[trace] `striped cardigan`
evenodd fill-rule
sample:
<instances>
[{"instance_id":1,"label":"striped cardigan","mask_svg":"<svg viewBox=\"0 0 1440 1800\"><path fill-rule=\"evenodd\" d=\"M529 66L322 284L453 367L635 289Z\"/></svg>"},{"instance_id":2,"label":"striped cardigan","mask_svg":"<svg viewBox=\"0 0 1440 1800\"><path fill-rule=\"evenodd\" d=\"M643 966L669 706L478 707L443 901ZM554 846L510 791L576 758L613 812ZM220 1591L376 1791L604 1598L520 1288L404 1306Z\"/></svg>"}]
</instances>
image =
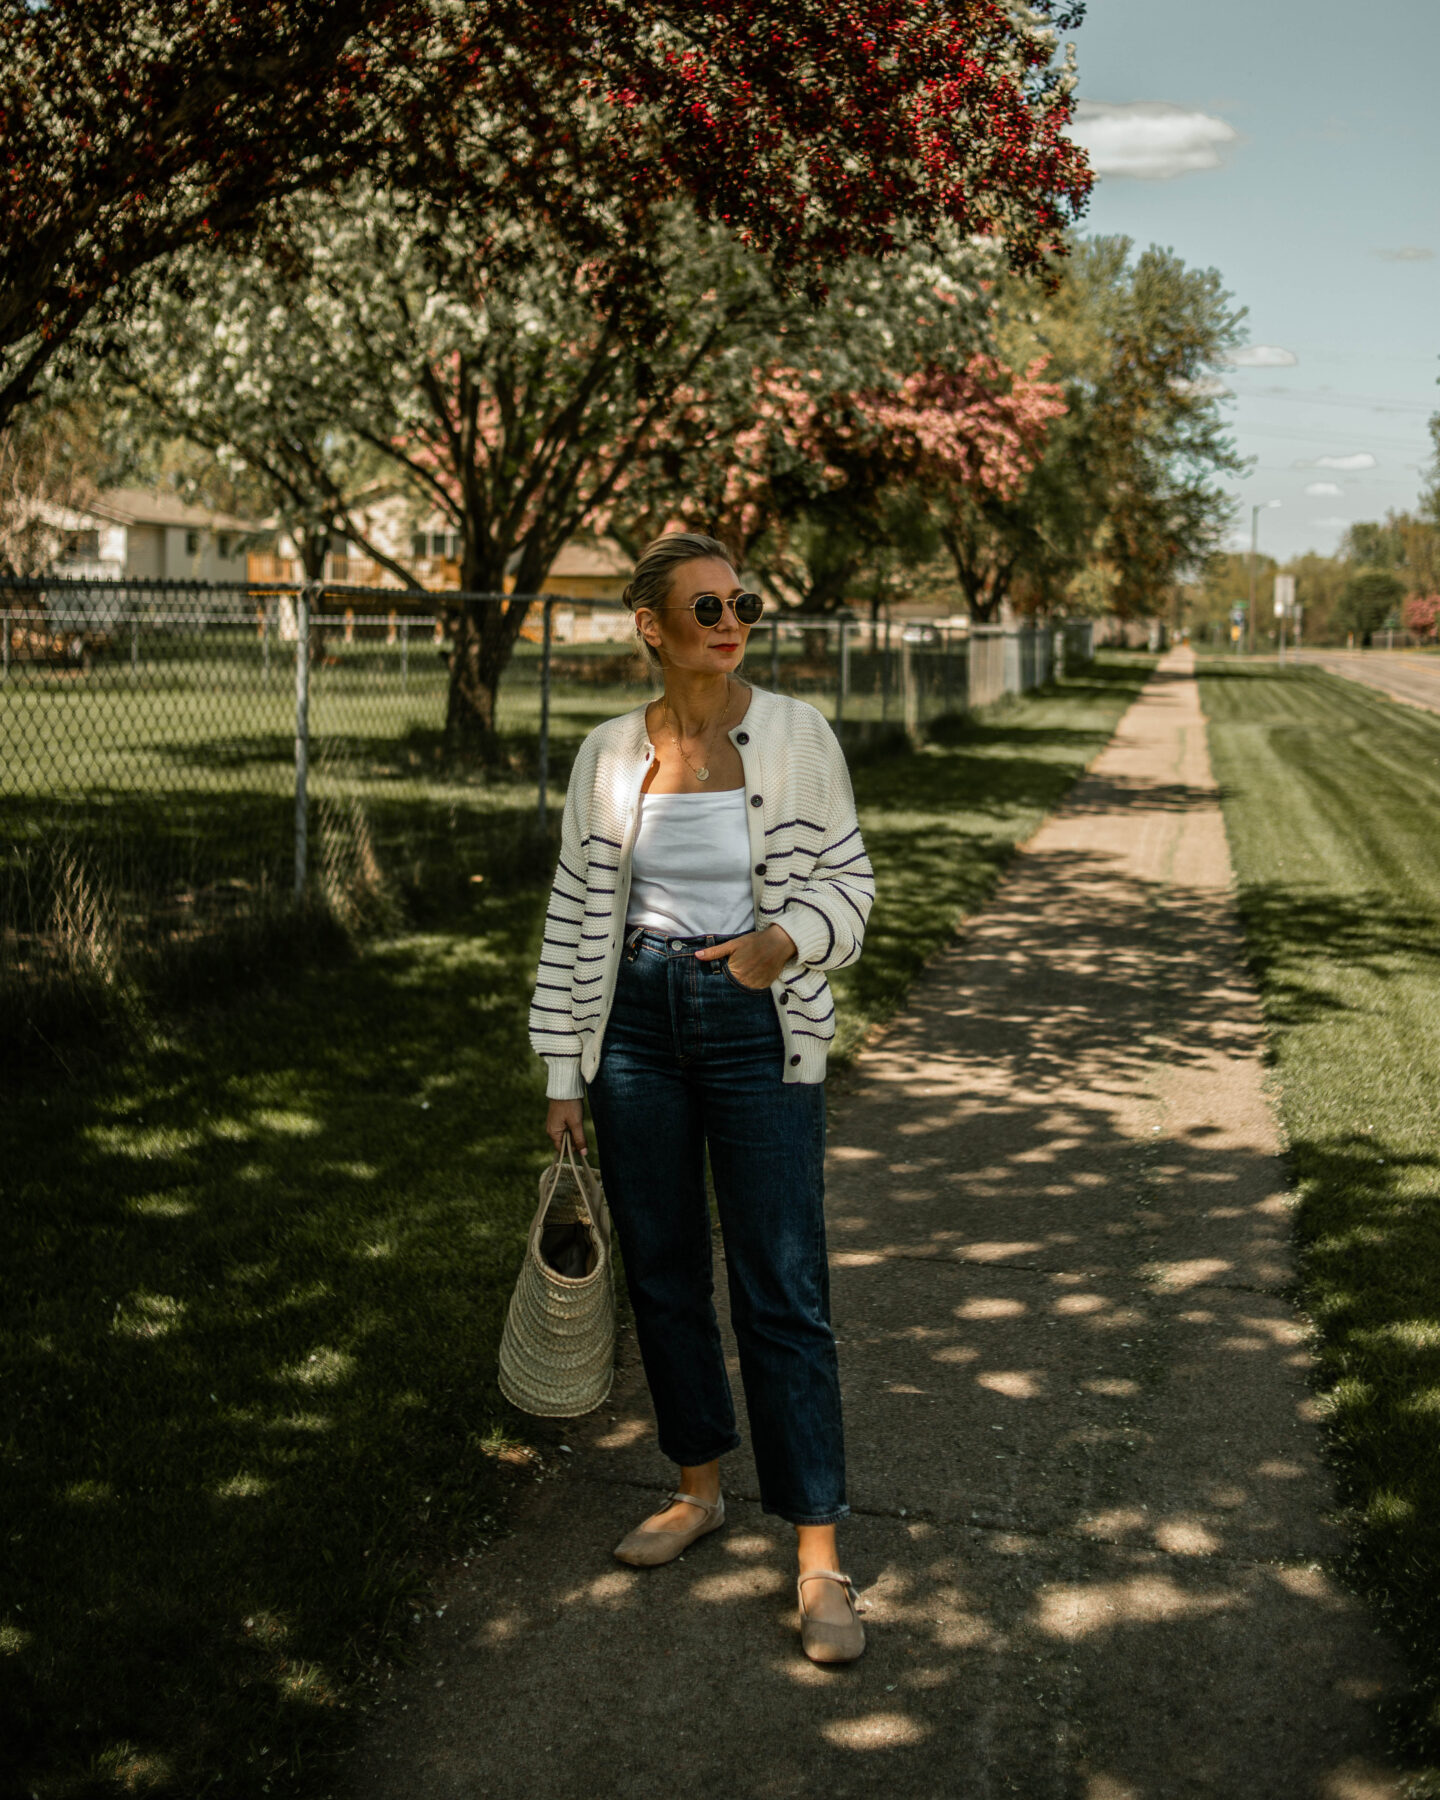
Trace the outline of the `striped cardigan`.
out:
<instances>
[{"instance_id":1,"label":"striped cardigan","mask_svg":"<svg viewBox=\"0 0 1440 1800\"><path fill-rule=\"evenodd\" d=\"M742 758L756 923L780 922L798 951L771 987L784 1040L784 1079L788 1082L821 1082L834 1029L835 1006L824 972L856 961L874 894L874 875L860 836L849 775L838 741L820 713L803 701L755 689L745 716L728 735ZM642 707L596 727L583 742L572 772L563 816L561 852L551 896L530 1018L531 1044L547 1063L549 1098L577 1099L596 1074L620 962L642 783L654 757Z\"/></svg>"}]
</instances>

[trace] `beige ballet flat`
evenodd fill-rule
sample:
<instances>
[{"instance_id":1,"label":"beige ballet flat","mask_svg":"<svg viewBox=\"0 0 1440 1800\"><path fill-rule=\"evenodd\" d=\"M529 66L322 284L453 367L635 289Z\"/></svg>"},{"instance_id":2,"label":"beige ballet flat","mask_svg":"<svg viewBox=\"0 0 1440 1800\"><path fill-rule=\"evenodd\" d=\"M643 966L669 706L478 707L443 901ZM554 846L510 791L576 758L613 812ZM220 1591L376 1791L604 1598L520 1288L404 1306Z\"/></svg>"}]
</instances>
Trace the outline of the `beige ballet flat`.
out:
<instances>
[{"instance_id":1,"label":"beige ballet flat","mask_svg":"<svg viewBox=\"0 0 1440 1800\"><path fill-rule=\"evenodd\" d=\"M615 1547L614 1554L618 1560L635 1567L654 1567L670 1562L678 1557L701 1537L720 1528L726 1520L723 1495L711 1506L688 1493L676 1491L666 1505L683 1502L700 1509L702 1517L696 1526L685 1531L635 1529Z\"/></svg>"},{"instance_id":2,"label":"beige ballet flat","mask_svg":"<svg viewBox=\"0 0 1440 1800\"><path fill-rule=\"evenodd\" d=\"M815 1570L801 1575L796 1582L800 1612L802 1649L810 1660L818 1664L841 1664L855 1661L863 1654L866 1644L864 1629L857 1615L861 1607L849 1576L835 1571ZM845 1593L851 1616L847 1623L839 1624L810 1619L805 1609L804 1583L811 1580L827 1580L839 1584Z\"/></svg>"}]
</instances>

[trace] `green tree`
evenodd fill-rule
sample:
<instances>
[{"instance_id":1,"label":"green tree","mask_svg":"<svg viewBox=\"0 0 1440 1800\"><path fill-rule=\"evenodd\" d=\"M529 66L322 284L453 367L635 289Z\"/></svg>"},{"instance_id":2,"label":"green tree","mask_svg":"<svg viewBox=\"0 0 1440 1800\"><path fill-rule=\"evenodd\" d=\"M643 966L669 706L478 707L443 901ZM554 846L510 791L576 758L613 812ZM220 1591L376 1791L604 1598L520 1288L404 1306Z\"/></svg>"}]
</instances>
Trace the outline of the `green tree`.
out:
<instances>
[{"instance_id":1,"label":"green tree","mask_svg":"<svg viewBox=\"0 0 1440 1800\"><path fill-rule=\"evenodd\" d=\"M1405 584L1392 569L1362 567L1350 574L1342 589L1338 611L1338 620L1342 628L1355 633L1362 643L1368 643L1372 635L1392 621L1398 624L1400 610L1405 594Z\"/></svg>"},{"instance_id":2,"label":"green tree","mask_svg":"<svg viewBox=\"0 0 1440 1800\"><path fill-rule=\"evenodd\" d=\"M1052 294L1040 295L1004 276L997 285L997 339L1006 362L1021 367L1035 354L1049 357L1046 375L1060 382L1067 411L1051 430L1040 462L1017 495L964 494L945 522L965 591L981 596L975 616L990 617L1012 596L1035 608L1081 606L1132 615L1160 610L1178 578L1213 552L1230 519L1233 505L1218 478L1242 469L1219 406L1224 390L1217 373L1243 319L1215 270L1191 270L1171 252L1153 247L1134 258L1130 239L1108 236L1078 243Z\"/></svg>"}]
</instances>

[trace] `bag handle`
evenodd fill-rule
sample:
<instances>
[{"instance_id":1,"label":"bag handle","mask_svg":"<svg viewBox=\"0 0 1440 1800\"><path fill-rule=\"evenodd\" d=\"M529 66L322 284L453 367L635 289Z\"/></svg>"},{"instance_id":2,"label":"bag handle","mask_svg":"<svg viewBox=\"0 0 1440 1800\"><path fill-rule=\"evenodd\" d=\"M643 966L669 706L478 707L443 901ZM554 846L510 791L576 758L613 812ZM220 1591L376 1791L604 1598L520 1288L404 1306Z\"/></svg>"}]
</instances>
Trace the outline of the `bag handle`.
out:
<instances>
[{"instance_id":1,"label":"bag handle","mask_svg":"<svg viewBox=\"0 0 1440 1800\"><path fill-rule=\"evenodd\" d=\"M598 1229L592 1215L587 1189L578 1164L576 1163L573 1142L568 1126L563 1129L562 1146L557 1152L554 1166L558 1169L563 1159L568 1162L579 1196L581 1221L592 1229ZM582 1153L588 1174L588 1157Z\"/></svg>"}]
</instances>

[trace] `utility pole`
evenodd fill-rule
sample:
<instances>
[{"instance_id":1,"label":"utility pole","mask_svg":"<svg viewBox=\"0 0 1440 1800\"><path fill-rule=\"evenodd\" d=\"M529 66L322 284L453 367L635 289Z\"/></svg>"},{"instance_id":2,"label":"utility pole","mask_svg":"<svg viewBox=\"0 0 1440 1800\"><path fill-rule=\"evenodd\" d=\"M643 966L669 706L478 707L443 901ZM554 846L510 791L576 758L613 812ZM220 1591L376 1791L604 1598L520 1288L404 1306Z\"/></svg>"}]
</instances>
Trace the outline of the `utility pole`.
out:
<instances>
[{"instance_id":1,"label":"utility pole","mask_svg":"<svg viewBox=\"0 0 1440 1800\"><path fill-rule=\"evenodd\" d=\"M1256 623L1256 600L1258 545L1258 516L1261 511L1279 507L1281 502L1274 500L1252 506L1252 527L1249 566L1248 646L1251 655L1257 653L1258 635Z\"/></svg>"}]
</instances>

